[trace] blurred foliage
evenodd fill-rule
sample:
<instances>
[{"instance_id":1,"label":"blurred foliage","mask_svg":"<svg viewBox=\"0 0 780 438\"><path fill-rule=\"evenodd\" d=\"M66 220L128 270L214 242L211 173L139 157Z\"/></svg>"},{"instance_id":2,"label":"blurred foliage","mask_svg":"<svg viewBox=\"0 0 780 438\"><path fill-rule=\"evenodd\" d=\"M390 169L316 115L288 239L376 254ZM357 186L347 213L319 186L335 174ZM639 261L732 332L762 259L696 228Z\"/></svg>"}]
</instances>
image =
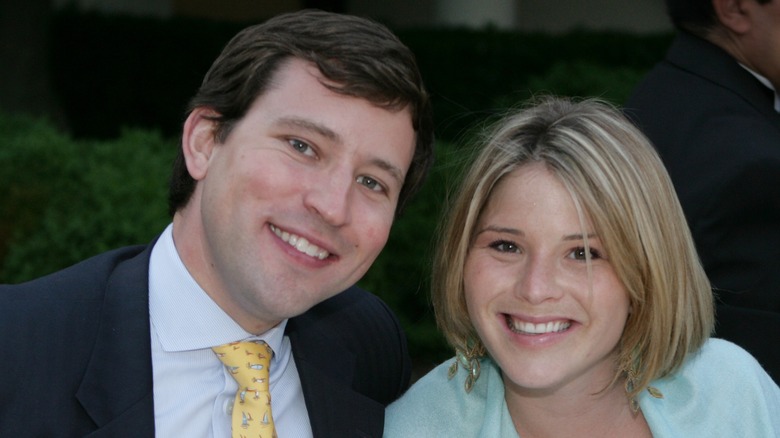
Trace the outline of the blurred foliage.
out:
<instances>
[{"instance_id":1,"label":"blurred foliage","mask_svg":"<svg viewBox=\"0 0 780 438\"><path fill-rule=\"evenodd\" d=\"M19 282L51 272L113 247L150 242L169 221L166 205L167 181L186 105L209 66L228 39L244 25L187 19L165 21L128 17L107 17L63 11L54 16L51 66L56 90L69 120L69 134L59 133L44 121L0 114L0 282ZM620 105L641 76L662 57L672 35L633 35L622 33L578 32L562 35L526 34L493 30L419 29L397 31L400 38L414 51L433 100L437 135L437 162L426 185L395 224L389 242L360 285L382 297L395 310L406 330L412 355L423 368L451 355L435 325L428 294L431 255L436 251L433 239L448 195L467 156L463 147L475 126L501 114L531 96L546 93L574 96L599 96Z\"/></svg>"},{"instance_id":2,"label":"blurred foliage","mask_svg":"<svg viewBox=\"0 0 780 438\"><path fill-rule=\"evenodd\" d=\"M155 133L139 130L126 130L113 141L75 140L54 131L46 122L29 120L23 117L2 115L0 119L0 136L3 140L0 156L0 240L0 282L16 283L51 272L103 251L132 243L147 242L167 225L167 179L177 144Z\"/></svg>"}]
</instances>

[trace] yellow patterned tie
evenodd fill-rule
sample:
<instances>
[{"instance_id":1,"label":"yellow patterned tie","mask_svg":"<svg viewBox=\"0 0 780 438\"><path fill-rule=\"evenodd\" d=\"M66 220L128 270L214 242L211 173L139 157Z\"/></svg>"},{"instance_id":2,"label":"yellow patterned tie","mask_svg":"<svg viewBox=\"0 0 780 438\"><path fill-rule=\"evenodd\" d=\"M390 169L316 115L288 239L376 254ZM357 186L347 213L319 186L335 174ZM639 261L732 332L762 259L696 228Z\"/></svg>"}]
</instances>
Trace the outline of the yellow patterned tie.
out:
<instances>
[{"instance_id":1,"label":"yellow patterned tie","mask_svg":"<svg viewBox=\"0 0 780 438\"><path fill-rule=\"evenodd\" d=\"M277 438L271 411L271 398L269 390L269 363L274 351L263 341L246 341L232 343L212 348L223 363L232 377L237 381L239 387L235 398L232 415L232 438Z\"/></svg>"}]
</instances>

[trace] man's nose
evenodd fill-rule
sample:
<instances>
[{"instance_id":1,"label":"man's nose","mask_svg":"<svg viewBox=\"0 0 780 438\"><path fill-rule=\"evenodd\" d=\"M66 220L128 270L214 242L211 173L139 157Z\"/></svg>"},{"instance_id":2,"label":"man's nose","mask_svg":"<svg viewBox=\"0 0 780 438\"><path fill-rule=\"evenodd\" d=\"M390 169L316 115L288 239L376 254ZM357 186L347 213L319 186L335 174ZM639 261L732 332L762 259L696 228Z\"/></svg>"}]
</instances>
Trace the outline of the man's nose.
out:
<instances>
[{"instance_id":1,"label":"man's nose","mask_svg":"<svg viewBox=\"0 0 780 438\"><path fill-rule=\"evenodd\" d=\"M354 176L351 170L340 168L324 170L319 180L311 182L304 197L304 202L307 208L317 213L324 221L333 226L340 226L350 222L350 211L352 195L356 184Z\"/></svg>"}]
</instances>

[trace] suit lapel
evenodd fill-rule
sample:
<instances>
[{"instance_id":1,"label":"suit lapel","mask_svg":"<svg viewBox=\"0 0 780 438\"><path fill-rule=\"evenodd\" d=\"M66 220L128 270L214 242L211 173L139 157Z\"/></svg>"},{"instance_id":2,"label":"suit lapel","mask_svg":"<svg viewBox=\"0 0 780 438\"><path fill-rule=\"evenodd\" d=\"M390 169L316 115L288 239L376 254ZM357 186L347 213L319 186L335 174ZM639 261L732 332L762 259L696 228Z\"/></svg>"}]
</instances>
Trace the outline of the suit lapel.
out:
<instances>
[{"instance_id":1,"label":"suit lapel","mask_svg":"<svg viewBox=\"0 0 780 438\"><path fill-rule=\"evenodd\" d=\"M384 423L384 406L377 402L353 390L352 385L355 368L355 355L336 339L328 336L327 326L304 315L289 320L286 332L290 339L297 369L300 377L307 409L314 437L330 436L351 437L381 437Z\"/></svg>"},{"instance_id":2,"label":"suit lapel","mask_svg":"<svg viewBox=\"0 0 780 438\"><path fill-rule=\"evenodd\" d=\"M99 429L90 436L133 437L154 437L153 383L150 341L148 298L148 269L152 243L142 253L119 263L107 281L106 291L96 340L90 362L76 396ZM384 406L352 389L355 367L355 354L331 334L329 325L317 317L313 311L289 320L286 331L290 339L314 436L365 437L382 437L384 421Z\"/></svg>"},{"instance_id":3,"label":"suit lapel","mask_svg":"<svg viewBox=\"0 0 780 438\"><path fill-rule=\"evenodd\" d=\"M760 113L772 121L776 127L780 127L780 115L774 109L774 94L748 71L740 66L735 60L722 49L711 43L696 37L681 32L675 39L667 55L667 60L676 66L730 90L741 97ZM701 55L691 58L690 53L696 53Z\"/></svg>"},{"instance_id":4,"label":"suit lapel","mask_svg":"<svg viewBox=\"0 0 780 438\"><path fill-rule=\"evenodd\" d=\"M100 317L98 333L90 362L76 396L96 424L100 429L92 436L124 436L133 437L154 436L154 421L148 297L148 268L152 243L141 253L127 260L119 262L107 281L105 297Z\"/></svg>"}]
</instances>

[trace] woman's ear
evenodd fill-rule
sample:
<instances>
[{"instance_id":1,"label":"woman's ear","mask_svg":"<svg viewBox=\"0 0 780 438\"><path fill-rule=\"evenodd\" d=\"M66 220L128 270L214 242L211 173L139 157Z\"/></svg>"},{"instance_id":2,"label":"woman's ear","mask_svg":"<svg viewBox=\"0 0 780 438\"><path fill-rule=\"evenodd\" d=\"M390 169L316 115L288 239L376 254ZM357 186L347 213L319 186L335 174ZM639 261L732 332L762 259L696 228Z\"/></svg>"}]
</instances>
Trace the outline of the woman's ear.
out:
<instances>
[{"instance_id":1,"label":"woman's ear","mask_svg":"<svg viewBox=\"0 0 780 438\"><path fill-rule=\"evenodd\" d=\"M756 1L754 0L712 0L714 9L718 20L721 24L731 32L738 34L745 34L751 27L750 15L745 3L747 1Z\"/></svg>"},{"instance_id":2,"label":"woman's ear","mask_svg":"<svg viewBox=\"0 0 780 438\"><path fill-rule=\"evenodd\" d=\"M200 107L193 110L187 118L184 124L182 136L182 148L183 154L189 174L196 180L202 180L206 175L211 155L215 146L215 133L216 123L213 119L218 114L211 109L203 107Z\"/></svg>"}]
</instances>

